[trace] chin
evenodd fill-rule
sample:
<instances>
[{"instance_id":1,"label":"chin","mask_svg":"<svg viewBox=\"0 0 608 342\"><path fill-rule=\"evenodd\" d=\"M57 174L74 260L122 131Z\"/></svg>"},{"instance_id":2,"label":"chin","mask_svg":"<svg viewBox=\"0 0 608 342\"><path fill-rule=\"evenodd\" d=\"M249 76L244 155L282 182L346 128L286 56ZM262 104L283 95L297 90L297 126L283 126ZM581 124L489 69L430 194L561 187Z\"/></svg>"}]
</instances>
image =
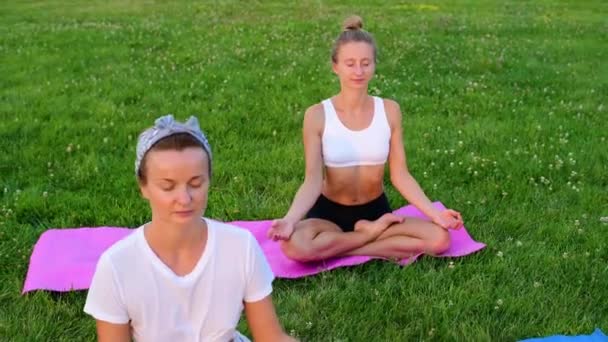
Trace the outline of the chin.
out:
<instances>
[{"instance_id":1,"label":"chin","mask_svg":"<svg viewBox=\"0 0 608 342\"><path fill-rule=\"evenodd\" d=\"M369 84L369 81L357 82L352 81L347 83L347 86L351 88L359 89L363 88L367 88Z\"/></svg>"},{"instance_id":2,"label":"chin","mask_svg":"<svg viewBox=\"0 0 608 342\"><path fill-rule=\"evenodd\" d=\"M199 213L195 212L186 216L187 215L175 215L172 217L172 221L177 224L189 224L195 222L199 222L201 219L202 215Z\"/></svg>"}]
</instances>

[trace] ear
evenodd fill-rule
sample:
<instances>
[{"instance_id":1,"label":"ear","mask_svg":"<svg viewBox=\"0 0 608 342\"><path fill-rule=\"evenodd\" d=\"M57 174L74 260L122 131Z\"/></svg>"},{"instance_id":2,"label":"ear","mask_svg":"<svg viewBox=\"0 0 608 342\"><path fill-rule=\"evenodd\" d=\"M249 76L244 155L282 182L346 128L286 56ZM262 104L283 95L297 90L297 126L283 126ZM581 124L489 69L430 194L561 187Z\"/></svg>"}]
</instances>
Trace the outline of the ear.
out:
<instances>
[{"instance_id":1,"label":"ear","mask_svg":"<svg viewBox=\"0 0 608 342\"><path fill-rule=\"evenodd\" d=\"M147 186L148 185L144 185L140 183L139 184L140 192L142 196L144 199L149 200L149 190Z\"/></svg>"},{"instance_id":2,"label":"ear","mask_svg":"<svg viewBox=\"0 0 608 342\"><path fill-rule=\"evenodd\" d=\"M337 63L332 61L332 70L334 73L334 74L338 75L337 67Z\"/></svg>"}]
</instances>

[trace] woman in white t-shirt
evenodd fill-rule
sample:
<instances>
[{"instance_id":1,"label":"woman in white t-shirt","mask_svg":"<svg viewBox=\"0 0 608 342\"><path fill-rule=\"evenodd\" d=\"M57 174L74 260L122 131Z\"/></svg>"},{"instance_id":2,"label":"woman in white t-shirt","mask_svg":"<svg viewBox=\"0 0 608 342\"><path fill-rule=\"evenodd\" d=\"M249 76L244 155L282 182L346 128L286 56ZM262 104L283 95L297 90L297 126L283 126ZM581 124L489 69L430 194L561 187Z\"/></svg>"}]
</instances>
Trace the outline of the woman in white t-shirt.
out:
<instances>
[{"instance_id":1,"label":"woman in white t-shirt","mask_svg":"<svg viewBox=\"0 0 608 342\"><path fill-rule=\"evenodd\" d=\"M248 231L202 217L206 209L211 171L211 149L194 116L184 123L176 122L170 114L156 120L155 125L142 133L138 141L135 168L142 196L150 202L152 221L135 230L132 234L112 246L100 258L89 291L84 311L96 318L99 341L129 341L133 338L138 341L249 341L236 330L243 308L254 339L261 341L294 341L280 326L271 298L273 274L256 240Z\"/></svg>"}]
</instances>

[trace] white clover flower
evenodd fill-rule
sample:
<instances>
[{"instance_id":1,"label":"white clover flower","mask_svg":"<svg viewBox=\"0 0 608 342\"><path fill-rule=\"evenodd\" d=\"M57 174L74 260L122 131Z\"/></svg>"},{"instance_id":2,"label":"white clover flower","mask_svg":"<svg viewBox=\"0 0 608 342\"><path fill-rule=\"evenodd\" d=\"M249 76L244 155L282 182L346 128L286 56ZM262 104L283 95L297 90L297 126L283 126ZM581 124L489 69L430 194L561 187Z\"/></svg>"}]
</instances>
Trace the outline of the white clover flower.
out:
<instances>
[{"instance_id":1,"label":"white clover flower","mask_svg":"<svg viewBox=\"0 0 608 342\"><path fill-rule=\"evenodd\" d=\"M496 255L501 258L502 258L504 254L503 253L502 251L498 251Z\"/></svg>"}]
</instances>

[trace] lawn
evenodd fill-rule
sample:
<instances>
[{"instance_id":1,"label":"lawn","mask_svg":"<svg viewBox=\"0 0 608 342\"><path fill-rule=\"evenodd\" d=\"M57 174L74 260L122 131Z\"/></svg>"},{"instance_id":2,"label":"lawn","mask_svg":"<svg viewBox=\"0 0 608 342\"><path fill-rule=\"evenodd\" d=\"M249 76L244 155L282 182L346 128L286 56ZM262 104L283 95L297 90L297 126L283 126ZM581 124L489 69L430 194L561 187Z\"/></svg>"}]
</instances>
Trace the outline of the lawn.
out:
<instances>
[{"instance_id":1,"label":"lawn","mask_svg":"<svg viewBox=\"0 0 608 342\"><path fill-rule=\"evenodd\" d=\"M395 100L401 105L408 166L429 197L461 211L470 234L489 246L477 254L453 260L426 257L406 268L382 260L297 280L275 280L274 300L284 329L304 341L505 341L555 334L590 334L596 326L608 331L608 38L608 1L440 1L425 2L359 1L347 6L338 1L5 1L0 3L0 341L67 341L95 339L94 321L82 312L86 292L57 293L41 292L20 295L32 247L42 232L53 227L108 226L139 226L149 218L149 208L139 195L133 172L136 136L158 116L172 112L180 120L196 114L213 147L215 168L207 216L223 220L251 220L281 217L286 211L304 175L301 127L305 108L337 93L339 85L330 68L330 49L345 17L357 12L378 41L379 57L376 77L370 86L370 93ZM387 193L394 208L406 204L386 178ZM238 328L249 334L244 319Z\"/></svg>"}]
</instances>

